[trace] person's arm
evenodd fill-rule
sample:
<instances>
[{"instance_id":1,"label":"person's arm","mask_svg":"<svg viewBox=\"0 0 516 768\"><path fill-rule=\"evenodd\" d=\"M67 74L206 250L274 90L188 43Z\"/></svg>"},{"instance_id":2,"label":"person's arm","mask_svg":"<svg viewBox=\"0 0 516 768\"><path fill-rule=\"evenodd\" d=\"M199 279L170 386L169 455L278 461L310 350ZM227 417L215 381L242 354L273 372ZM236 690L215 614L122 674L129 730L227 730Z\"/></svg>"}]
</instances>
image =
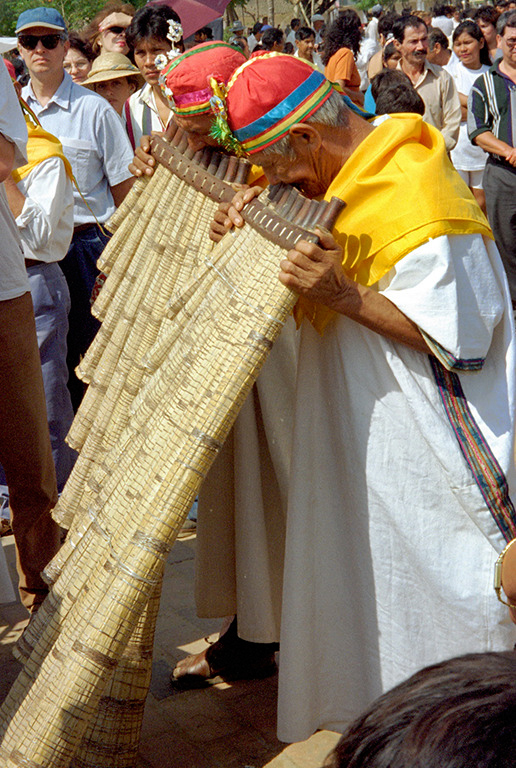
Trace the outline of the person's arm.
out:
<instances>
[{"instance_id":1,"label":"person's arm","mask_svg":"<svg viewBox=\"0 0 516 768\"><path fill-rule=\"evenodd\" d=\"M104 108L103 104L99 109L97 128L98 153L102 163L105 177L117 208L122 202L134 183L135 177L129 174L128 167L133 157L133 151L127 134L116 112L106 104Z\"/></svg>"},{"instance_id":2,"label":"person's arm","mask_svg":"<svg viewBox=\"0 0 516 768\"><path fill-rule=\"evenodd\" d=\"M506 159L512 166L516 166L516 148L512 147L498 138L490 131L487 130L474 137L473 142L486 152L498 155Z\"/></svg>"},{"instance_id":3,"label":"person's arm","mask_svg":"<svg viewBox=\"0 0 516 768\"><path fill-rule=\"evenodd\" d=\"M130 190L135 180L135 177L130 177L120 183L110 187L111 193L116 207L119 207L123 201Z\"/></svg>"},{"instance_id":4,"label":"person's arm","mask_svg":"<svg viewBox=\"0 0 516 768\"><path fill-rule=\"evenodd\" d=\"M46 261L49 243L58 232L60 244L66 236L65 232L68 227L70 240L73 230L73 188L62 159L58 157L49 157L36 165L25 180L17 185L11 178L6 186L7 199L11 210L15 218L21 238L36 257Z\"/></svg>"},{"instance_id":5,"label":"person's arm","mask_svg":"<svg viewBox=\"0 0 516 768\"><path fill-rule=\"evenodd\" d=\"M361 91L357 91L347 87L341 83L344 81L339 81L339 83L343 89L344 93L358 106L364 106L364 95Z\"/></svg>"},{"instance_id":6,"label":"person's arm","mask_svg":"<svg viewBox=\"0 0 516 768\"><path fill-rule=\"evenodd\" d=\"M495 154L507 160L512 166L516 166L516 149L495 136L492 130L493 124L493 118L489 110L487 95L485 91L486 87L484 77L480 76L475 82L468 97L468 134L470 141L488 153Z\"/></svg>"},{"instance_id":7,"label":"person's arm","mask_svg":"<svg viewBox=\"0 0 516 768\"><path fill-rule=\"evenodd\" d=\"M342 267L342 250L330 233L316 229L319 239L319 245L301 240L280 264L280 280L285 286L316 303L323 304L338 313L346 316L375 332L396 342L404 344L420 352L428 354L430 350L417 326L407 317L387 298L378 292L354 282L346 276Z\"/></svg>"},{"instance_id":8,"label":"person's arm","mask_svg":"<svg viewBox=\"0 0 516 768\"><path fill-rule=\"evenodd\" d=\"M342 250L329 232L316 230L320 240L318 245L301 240L280 264L279 281L297 293L349 317L379 334L427 354L431 352L417 326L386 297L347 278L342 267ZM241 228L245 223L240 211L263 190L258 187L252 187L236 194L228 208L220 211L220 220L216 226L222 226L224 234L234 226ZM209 236L215 239L213 231L214 223Z\"/></svg>"},{"instance_id":9,"label":"person's arm","mask_svg":"<svg viewBox=\"0 0 516 768\"><path fill-rule=\"evenodd\" d=\"M11 175L9 174L4 181L4 186L10 210L14 218L17 218L21 213L25 204L26 198L18 188Z\"/></svg>"},{"instance_id":10,"label":"person's arm","mask_svg":"<svg viewBox=\"0 0 516 768\"><path fill-rule=\"evenodd\" d=\"M14 168L19 167L27 162L26 152L27 136L27 128L17 95L10 76L2 60L0 66L0 182L4 181Z\"/></svg>"},{"instance_id":11,"label":"person's arm","mask_svg":"<svg viewBox=\"0 0 516 768\"><path fill-rule=\"evenodd\" d=\"M8 140L0 132L0 182L4 182L9 177L14 165L15 151L15 146L12 142Z\"/></svg>"},{"instance_id":12,"label":"person's arm","mask_svg":"<svg viewBox=\"0 0 516 768\"><path fill-rule=\"evenodd\" d=\"M466 95L459 92L458 94L461 108L461 121L464 122L467 120L467 110L468 98Z\"/></svg>"},{"instance_id":13,"label":"person's arm","mask_svg":"<svg viewBox=\"0 0 516 768\"><path fill-rule=\"evenodd\" d=\"M443 118L443 124L441 130L445 143L447 151L450 152L455 146L459 137L460 125L462 117L459 96L452 77L444 70L441 74L442 79L441 98L441 106Z\"/></svg>"}]
</instances>

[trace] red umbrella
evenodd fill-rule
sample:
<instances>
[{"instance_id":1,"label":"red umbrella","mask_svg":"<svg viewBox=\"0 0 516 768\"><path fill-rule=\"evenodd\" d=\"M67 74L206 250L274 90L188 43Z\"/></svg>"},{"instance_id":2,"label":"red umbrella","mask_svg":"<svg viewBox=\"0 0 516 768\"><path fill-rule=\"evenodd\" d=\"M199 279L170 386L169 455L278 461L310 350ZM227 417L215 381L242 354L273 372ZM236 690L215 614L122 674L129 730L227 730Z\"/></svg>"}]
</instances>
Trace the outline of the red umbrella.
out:
<instances>
[{"instance_id":1,"label":"red umbrella","mask_svg":"<svg viewBox=\"0 0 516 768\"><path fill-rule=\"evenodd\" d=\"M173 9L180 17L183 30L184 38L188 37L196 31L204 26L209 22L214 20L222 16L230 0L156 0L148 4L154 5L161 4L166 5Z\"/></svg>"}]
</instances>

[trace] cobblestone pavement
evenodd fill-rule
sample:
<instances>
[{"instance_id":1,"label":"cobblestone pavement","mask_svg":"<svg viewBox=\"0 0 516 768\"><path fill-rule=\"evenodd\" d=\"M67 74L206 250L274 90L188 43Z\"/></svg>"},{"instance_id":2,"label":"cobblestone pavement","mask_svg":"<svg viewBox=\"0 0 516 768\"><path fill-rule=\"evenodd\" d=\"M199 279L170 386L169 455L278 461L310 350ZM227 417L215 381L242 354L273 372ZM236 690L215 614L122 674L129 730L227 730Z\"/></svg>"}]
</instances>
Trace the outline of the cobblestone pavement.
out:
<instances>
[{"instance_id":1,"label":"cobblestone pavement","mask_svg":"<svg viewBox=\"0 0 516 768\"><path fill-rule=\"evenodd\" d=\"M321 768L326 756L338 740L338 735L330 732L319 732L305 742L286 745L277 740L275 730L277 677L263 680L227 683L219 680L201 689L186 691L176 691L169 681L170 673L178 660L205 647L205 637L216 639L219 622L215 620L199 620L195 615L193 600L193 566L195 539L194 535L176 543L169 557L155 639L153 680L147 701L137 768ZM26 614L20 603L0 606L0 702L4 698L20 668L11 655L11 648L26 623ZM12 574L15 580L13 536L8 536L1 539Z\"/></svg>"}]
</instances>

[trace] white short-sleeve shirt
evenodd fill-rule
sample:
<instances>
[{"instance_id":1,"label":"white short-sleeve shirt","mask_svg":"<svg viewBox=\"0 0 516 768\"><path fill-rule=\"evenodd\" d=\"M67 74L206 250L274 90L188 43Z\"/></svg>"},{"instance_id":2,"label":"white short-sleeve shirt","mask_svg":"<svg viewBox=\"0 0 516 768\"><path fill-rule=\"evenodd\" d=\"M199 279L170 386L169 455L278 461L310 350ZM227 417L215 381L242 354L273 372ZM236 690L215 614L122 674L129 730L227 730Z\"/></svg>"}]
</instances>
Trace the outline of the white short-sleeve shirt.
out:
<instances>
[{"instance_id":1,"label":"white short-sleeve shirt","mask_svg":"<svg viewBox=\"0 0 516 768\"><path fill-rule=\"evenodd\" d=\"M64 153L70 162L79 190L74 189L74 225L97 221L104 222L113 214L115 207L110 188L131 177L128 166L134 156L128 137L115 110L103 97L73 82L68 73L64 73L62 82L48 103L43 108L35 96L30 83L23 89L23 96L46 130L58 138L62 144Z\"/></svg>"}]
</instances>

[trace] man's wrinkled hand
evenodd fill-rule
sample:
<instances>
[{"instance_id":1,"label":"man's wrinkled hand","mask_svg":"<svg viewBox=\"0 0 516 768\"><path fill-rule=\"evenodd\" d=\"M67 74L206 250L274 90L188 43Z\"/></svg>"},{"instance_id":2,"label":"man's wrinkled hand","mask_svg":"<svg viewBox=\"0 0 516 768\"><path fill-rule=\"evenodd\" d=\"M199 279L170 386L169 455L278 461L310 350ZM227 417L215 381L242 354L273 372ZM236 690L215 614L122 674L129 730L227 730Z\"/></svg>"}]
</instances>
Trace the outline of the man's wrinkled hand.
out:
<instances>
[{"instance_id":1,"label":"man's wrinkled hand","mask_svg":"<svg viewBox=\"0 0 516 768\"><path fill-rule=\"evenodd\" d=\"M214 218L210 226L209 238L215 242L219 242L225 234L234 227L242 227L244 224L244 220L241 214L243 208L264 190L260 187L247 187L237 192L230 203L221 203L215 214Z\"/></svg>"},{"instance_id":2,"label":"man's wrinkled hand","mask_svg":"<svg viewBox=\"0 0 516 768\"><path fill-rule=\"evenodd\" d=\"M150 136L145 135L140 138L140 146L136 148L132 162L128 166L129 170L134 176L139 177L145 175L150 177L154 173L156 162L154 158L151 154Z\"/></svg>"},{"instance_id":3,"label":"man's wrinkled hand","mask_svg":"<svg viewBox=\"0 0 516 768\"><path fill-rule=\"evenodd\" d=\"M231 224L228 216L228 212L230 207L230 203L221 203L216 211L210 226L209 237L213 242L218 243L231 228Z\"/></svg>"},{"instance_id":4,"label":"man's wrinkled hand","mask_svg":"<svg viewBox=\"0 0 516 768\"><path fill-rule=\"evenodd\" d=\"M345 276L342 266L342 249L327 230L315 229L320 239L318 244L312 243L305 240L300 240L281 262L279 278L282 283L293 291L318 303L331 307L342 295L349 281Z\"/></svg>"}]
</instances>

